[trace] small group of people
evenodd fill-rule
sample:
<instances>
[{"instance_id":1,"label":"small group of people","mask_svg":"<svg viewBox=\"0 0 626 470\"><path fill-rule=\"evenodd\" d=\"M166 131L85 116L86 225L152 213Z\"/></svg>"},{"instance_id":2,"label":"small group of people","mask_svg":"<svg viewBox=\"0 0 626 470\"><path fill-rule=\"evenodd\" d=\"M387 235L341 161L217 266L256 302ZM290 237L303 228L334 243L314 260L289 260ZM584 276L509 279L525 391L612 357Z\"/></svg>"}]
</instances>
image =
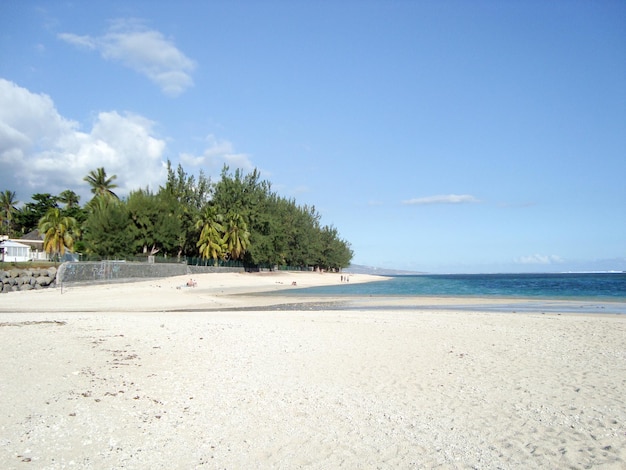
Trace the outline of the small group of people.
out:
<instances>
[{"instance_id":1,"label":"small group of people","mask_svg":"<svg viewBox=\"0 0 626 470\"><path fill-rule=\"evenodd\" d=\"M347 275L341 275L341 282L349 282L349 276Z\"/></svg>"}]
</instances>

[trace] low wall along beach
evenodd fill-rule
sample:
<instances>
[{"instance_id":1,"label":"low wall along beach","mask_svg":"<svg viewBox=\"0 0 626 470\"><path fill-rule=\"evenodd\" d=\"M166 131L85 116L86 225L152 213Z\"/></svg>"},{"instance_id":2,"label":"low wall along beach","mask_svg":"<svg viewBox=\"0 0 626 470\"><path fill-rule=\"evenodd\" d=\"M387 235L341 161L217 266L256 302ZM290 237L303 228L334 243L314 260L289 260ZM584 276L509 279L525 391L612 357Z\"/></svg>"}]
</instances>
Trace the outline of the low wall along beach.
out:
<instances>
[{"instance_id":1,"label":"low wall along beach","mask_svg":"<svg viewBox=\"0 0 626 470\"><path fill-rule=\"evenodd\" d=\"M224 273L243 272L244 268L230 267L198 266L189 265L182 263L147 263L116 261L101 261L99 262L64 262L58 269L54 267L43 269L13 269L0 271L0 293L51 288L61 285L80 283L110 283L163 278L184 275L190 275L208 273Z\"/></svg>"},{"instance_id":2,"label":"low wall along beach","mask_svg":"<svg viewBox=\"0 0 626 470\"><path fill-rule=\"evenodd\" d=\"M0 271L0 293L41 289L56 286L56 281L57 269L53 267L45 269L13 269L5 271Z\"/></svg>"}]
</instances>

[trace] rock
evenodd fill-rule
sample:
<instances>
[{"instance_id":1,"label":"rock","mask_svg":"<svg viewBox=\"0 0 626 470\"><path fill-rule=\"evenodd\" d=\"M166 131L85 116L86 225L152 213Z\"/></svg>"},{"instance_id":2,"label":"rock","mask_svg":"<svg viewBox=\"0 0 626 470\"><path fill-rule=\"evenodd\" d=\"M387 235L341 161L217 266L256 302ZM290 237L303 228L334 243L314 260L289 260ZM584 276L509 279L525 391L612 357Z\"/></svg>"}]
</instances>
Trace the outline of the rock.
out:
<instances>
[{"instance_id":1,"label":"rock","mask_svg":"<svg viewBox=\"0 0 626 470\"><path fill-rule=\"evenodd\" d=\"M19 269L4 270L0 270L0 293L4 293L14 291L47 288L51 288L56 286L56 277L57 269L53 267L49 268Z\"/></svg>"},{"instance_id":2,"label":"rock","mask_svg":"<svg viewBox=\"0 0 626 470\"><path fill-rule=\"evenodd\" d=\"M35 278L37 284L41 286L49 286L52 282L54 280L50 277L46 275L47 276L42 276L38 278Z\"/></svg>"}]
</instances>

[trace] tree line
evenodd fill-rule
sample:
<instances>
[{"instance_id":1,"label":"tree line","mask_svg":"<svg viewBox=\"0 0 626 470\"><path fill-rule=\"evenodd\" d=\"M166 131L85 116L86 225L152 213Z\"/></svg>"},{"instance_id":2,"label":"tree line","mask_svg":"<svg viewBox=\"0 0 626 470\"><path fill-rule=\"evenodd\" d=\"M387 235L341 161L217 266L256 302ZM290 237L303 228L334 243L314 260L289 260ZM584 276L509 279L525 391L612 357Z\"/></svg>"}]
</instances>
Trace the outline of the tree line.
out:
<instances>
[{"instance_id":1,"label":"tree line","mask_svg":"<svg viewBox=\"0 0 626 470\"><path fill-rule=\"evenodd\" d=\"M257 170L247 173L239 169L233 172L225 165L220 180L214 183L201 172L197 177L187 174L180 164L175 170L168 160L166 184L154 192L147 188L134 190L123 200L114 193L116 175L109 177L103 167L92 171L83 179L91 186L92 199L81 207L79 195L68 189L55 196L48 193L36 193L20 209L14 191L6 190L0 193L0 233L17 239L37 228L44 238L44 250L57 259L67 250L80 253L91 259L117 259L153 255L175 258L180 261L192 256L211 261L217 265L220 260L238 260L247 267L272 266L311 267L332 270L348 267L353 255L349 243L340 237L335 227L321 224L320 215L313 206L298 205L295 200L279 196Z\"/></svg>"}]
</instances>

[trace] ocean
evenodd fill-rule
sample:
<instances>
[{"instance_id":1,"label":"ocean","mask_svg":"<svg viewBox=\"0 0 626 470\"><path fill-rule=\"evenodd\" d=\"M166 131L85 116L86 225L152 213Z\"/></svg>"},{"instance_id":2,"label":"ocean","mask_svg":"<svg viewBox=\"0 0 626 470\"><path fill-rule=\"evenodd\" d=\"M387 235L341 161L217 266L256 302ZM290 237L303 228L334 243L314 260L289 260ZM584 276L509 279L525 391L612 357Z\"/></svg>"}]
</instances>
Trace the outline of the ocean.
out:
<instances>
[{"instance_id":1,"label":"ocean","mask_svg":"<svg viewBox=\"0 0 626 470\"><path fill-rule=\"evenodd\" d=\"M461 274L439 275L409 275L391 276L389 280L377 282L352 284L347 281L339 285L288 290L284 291L285 296L294 294L310 296L339 298L394 297L457 297L494 298L500 300L502 309L508 309L507 300L522 299L526 301L526 311L558 310L560 304L550 301L574 301L594 312L626 314L626 273L573 273L553 274Z\"/></svg>"}]
</instances>

